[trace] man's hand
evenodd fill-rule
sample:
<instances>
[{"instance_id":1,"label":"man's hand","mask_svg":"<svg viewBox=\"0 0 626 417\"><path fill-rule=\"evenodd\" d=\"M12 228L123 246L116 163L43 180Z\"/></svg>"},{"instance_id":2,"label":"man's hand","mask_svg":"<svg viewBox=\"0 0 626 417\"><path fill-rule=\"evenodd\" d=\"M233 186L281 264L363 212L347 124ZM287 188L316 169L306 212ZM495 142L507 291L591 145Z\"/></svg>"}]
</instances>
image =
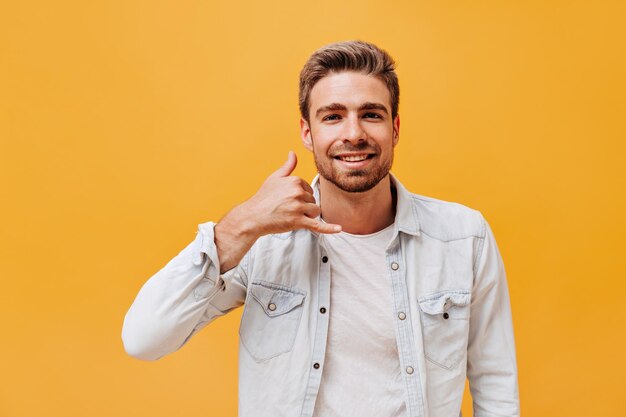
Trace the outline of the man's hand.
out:
<instances>
[{"instance_id":1,"label":"man's hand","mask_svg":"<svg viewBox=\"0 0 626 417\"><path fill-rule=\"evenodd\" d=\"M285 232L300 229L307 229L321 233L336 233L341 231L341 225L328 224L316 219L322 210L316 205L312 189L308 183L301 178L291 175L297 164L296 154L290 150L287 162L268 177L254 196L234 208L221 219L215 226L215 241L220 261L220 272L222 273L237 265L256 240L263 235Z\"/></svg>"},{"instance_id":2,"label":"man's hand","mask_svg":"<svg viewBox=\"0 0 626 417\"><path fill-rule=\"evenodd\" d=\"M259 236L275 233L280 233L300 229L307 229L321 233L336 233L341 231L341 226L322 222L315 219L321 212L320 207L316 204L311 186L304 180L296 176L290 176L297 164L296 154L290 150L288 158L284 165L268 177L255 195L243 204L256 222Z\"/></svg>"}]
</instances>

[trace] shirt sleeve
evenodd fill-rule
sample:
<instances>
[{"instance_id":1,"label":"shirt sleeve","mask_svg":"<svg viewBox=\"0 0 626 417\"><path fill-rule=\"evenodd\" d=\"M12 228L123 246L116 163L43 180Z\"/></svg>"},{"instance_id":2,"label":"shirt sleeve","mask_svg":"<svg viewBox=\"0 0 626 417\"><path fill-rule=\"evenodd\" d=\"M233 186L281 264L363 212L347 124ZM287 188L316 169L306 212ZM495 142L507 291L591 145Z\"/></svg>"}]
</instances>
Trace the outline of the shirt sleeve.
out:
<instances>
[{"instance_id":1,"label":"shirt sleeve","mask_svg":"<svg viewBox=\"0 0 626 417\"><path fill-rule=\"evenodd\" d=\"M504 265L490 226L481 214L483 225L483 236L480 242L475 267L474 284L471 303L467 371L473 403L475 417L512 417L520 415L516 358L511 309Z\"/></svg>"},{"instance_id":2,"label":"shirt sleeve","mask_svg":"<svg viewBox=\"0 0 626 417\"><path fill-rule=\"evenodd\" d=\"M180 348L196 333L215 319L242 305L245 300L247 288L247 267L251 250L244 256L240 264L221 275L217 249L214 240L214 222L199 224L195 239L143 285L123 320L122 339L126 352L133 357L144 360L156 360Z\"/></svg>"}]
</instances>

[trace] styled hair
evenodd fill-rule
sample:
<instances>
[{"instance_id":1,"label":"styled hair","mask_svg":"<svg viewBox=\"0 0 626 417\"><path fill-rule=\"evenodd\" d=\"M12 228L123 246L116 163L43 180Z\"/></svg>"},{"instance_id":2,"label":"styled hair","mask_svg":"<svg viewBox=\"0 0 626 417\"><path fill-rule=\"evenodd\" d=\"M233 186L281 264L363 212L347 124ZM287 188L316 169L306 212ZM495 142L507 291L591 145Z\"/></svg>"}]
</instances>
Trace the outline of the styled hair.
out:
<instances>
[{"instance_id":1,"label":"styled hair","mask_svg":"<svg viewBox=\"0 0 626 417\"><path fill-rule=\"evenodd\" d=\"M345 71L355 71L366 75L370 75L378 78L385 83L390 93L391 101L392 119L397 116L399 104L399 85L393 58L385 51L373 44L358 40L333 43L325 46L312 53L300 72L299 93L299 105L301 116L309 123L310 92L318 81L331 73L337 73Z\"/></svg>"}]
</instances>

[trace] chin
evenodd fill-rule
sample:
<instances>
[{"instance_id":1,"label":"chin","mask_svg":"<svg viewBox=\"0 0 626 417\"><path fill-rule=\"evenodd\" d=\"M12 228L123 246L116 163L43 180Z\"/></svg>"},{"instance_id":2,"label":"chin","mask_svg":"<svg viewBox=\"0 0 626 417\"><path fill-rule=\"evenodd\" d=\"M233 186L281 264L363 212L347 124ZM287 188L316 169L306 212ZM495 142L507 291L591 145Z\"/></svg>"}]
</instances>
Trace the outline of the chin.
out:
<instances>
[{"instance_id":1,"label":"chin","mask_svg":"<svg viewBox=\"0 0 626 417\"><path fill-rule=\"evenodd\" d=\"M360 193L368 191L375 187L386 175L385 175L380 178L372 177L368 177L364 171L354 171L348 174L340 175L330 178L320 173L325 179L332 183L338 188L346 192L355 193Z\"/></svg>"}]
</instances>

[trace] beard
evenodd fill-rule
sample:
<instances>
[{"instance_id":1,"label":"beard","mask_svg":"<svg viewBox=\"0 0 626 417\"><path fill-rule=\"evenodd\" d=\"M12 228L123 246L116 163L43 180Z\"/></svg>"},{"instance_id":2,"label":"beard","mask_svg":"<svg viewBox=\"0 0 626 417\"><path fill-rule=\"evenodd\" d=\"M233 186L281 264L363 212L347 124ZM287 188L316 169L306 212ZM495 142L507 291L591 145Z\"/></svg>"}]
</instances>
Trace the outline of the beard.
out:
<instances>
[{"instance_id":1,"label":"beard","mask_svg":"<svg viewBox=\"0 0 626 417\"><path fill-rule=\"evenodd\" d=\"M363 169L338 170L332 157L325 155L321 157L314 151L314 161L320 176L327 180L343 191L354 193L359 193L367 191L375 187L380 181L386 177L390 170L393 162L393 148L389 158L385 160L380 160L381 153L379 146L374 146L375 155L372 157L377 161L371 161L367 168ZM371 151L373 147L368 144L363 142L356 146L343 147L339 150L348 152ZM311 138L312 142L315 143L312 137Z\"/></svg>"}]
</instances>

